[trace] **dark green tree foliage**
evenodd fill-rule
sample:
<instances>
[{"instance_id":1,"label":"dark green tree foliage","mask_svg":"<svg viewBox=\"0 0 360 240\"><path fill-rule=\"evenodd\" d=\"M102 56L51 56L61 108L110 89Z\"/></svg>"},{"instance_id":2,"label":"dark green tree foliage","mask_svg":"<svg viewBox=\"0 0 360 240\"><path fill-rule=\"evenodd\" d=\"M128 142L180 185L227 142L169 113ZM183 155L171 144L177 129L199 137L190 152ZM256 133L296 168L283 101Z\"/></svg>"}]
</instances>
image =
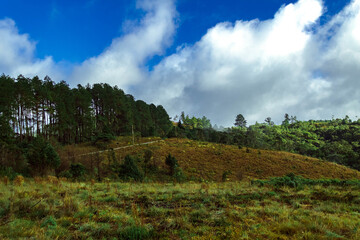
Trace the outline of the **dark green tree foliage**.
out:
<instances>
[{"instance_id":1,"label":"dark green tree foliage","mask_svg":"<svg viewBox=\"0 0 360 240\"><path fill-rule=\"evenodd\" d=\"M60 166L60 159L54 148L45 139L41 137L36 137L31 143L28 147L28 151L26 155L29 164L30 164L31 168L35 174L38 173L41 175L44 175Z\"/></svg>"},{"instance_id":2,"label":"dark green tree foliage","mask_svg":"<svg viewBox=\"0 0 360 240\"><path fill-rule=\"evenodd\" d=\"M116 86L112 87L107 84L98 84L84 86L80 85L72 89L64 80L56 84L47 76L42 80L36 76L30 79L20 75L15 79L3 74L0 79L0 164L5 167L13 167L21 169L26 165L24 151L24 146L39 144L34 142L38 137L42 137L45 142L56 139L60 144L67 144L84 142L92 140L93 142L110 140L119 135L130 135L133 129L141 136L158 136L165 137L172 128L170 118L162 106L149 105L142 101L136 101L132 95L126 94Z\"/></svg>"},{"instance_id":3,"label":"dark green tree foliage","mask_svg":"<svg viewBox=\"0 0 360 240\"><path fill-rule=\"evenodd\" d=\"M124 160L124 164L120 165L119 176L121 179L126 180L143 181L144 177L144 175L138 165L139 161L139 160L130 155L127 155Z\"/></svg>"},{"instance_id":4,"label":"dark green tree foliage","mask_svg":"<svg viewBox=\"0 0 360 240\"><path fill-rule=\"evenodd\" d=\"M72 163L70 166L69 172L71 175L73 177L77 179L81 178L82 177L83 177L86 172L86 170L85 166L80 163Z\"/></svg>"},{"instance_id":5,"label":"dark green tree foliage","mask_svg":"<svg viewBox=\"0 0 360 240\"><path fill-rule=\"evenodd\" d=\"M236 117L234 125L238 127L246 127L247 122L242 114L238 114Z\"/></svg>"},{"instance_id":6,"label":"dark green tree foliage","mask_svg":"<svg viewBox=\"0 0 360 240\"><path fill-rule=\"evenodd\" d=\"M0 139L13 138L14 134L18 136L19 140L30 139L36 136L42 136L47 139L54 137L61 143L65 144L82 142L91 140L95 136L105 134L115 135L130 135L133 128L143 136L166 136L172 126L169 116L162 106L149 105L143 101L139 100L135 101L133 96L125 94L121 89L105 84L98 84L83 86L78 84L77 88L71 89L67 83L63 81L55 83L47 76L43 81L36 76L31 79L20 75L16 80L4 75L0 75L0 89L2 93L0 97Z\"/></svg>"},{"instance_id":7,"label":"dark green tree foliage","mask_svg":"<svg viewBox=\"0 0 360 240\"><path fill-rule=\"evenodd\" d=\"M166 158L165 162L168 167L169 167L170 171L170 175L174 175L175 171L176 173L176 167L177 169L178 165L177 159L170 154L166 157Z\"/></svg>"}]
</instances>

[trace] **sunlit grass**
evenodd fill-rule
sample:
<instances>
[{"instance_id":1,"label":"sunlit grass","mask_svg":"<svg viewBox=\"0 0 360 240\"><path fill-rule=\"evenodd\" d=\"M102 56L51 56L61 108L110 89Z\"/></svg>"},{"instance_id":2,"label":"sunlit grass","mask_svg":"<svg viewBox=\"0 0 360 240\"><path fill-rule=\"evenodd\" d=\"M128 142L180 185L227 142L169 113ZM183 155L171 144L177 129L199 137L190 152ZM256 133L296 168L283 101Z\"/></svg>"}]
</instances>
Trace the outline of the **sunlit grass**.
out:
<instances>
[{"instance_id":1,"label":"sunlit grass","mask_svg":"<svg viewBox=\"0 0 360 240\"><path fill-rule=\"evenodd\" d=\"M0 239L17 239L22 238L47 239L183 239L360 239L360 188L356 186L351 187L331 186L305 186L300 189L284 186L279 188L271 185L259 186L244 182L206 183L121 183L117 182L103 183L83 183L61 182L56 184L47 182L37 183L26 178L23 186L0 184Z\"/></svg>"}]
</instances>

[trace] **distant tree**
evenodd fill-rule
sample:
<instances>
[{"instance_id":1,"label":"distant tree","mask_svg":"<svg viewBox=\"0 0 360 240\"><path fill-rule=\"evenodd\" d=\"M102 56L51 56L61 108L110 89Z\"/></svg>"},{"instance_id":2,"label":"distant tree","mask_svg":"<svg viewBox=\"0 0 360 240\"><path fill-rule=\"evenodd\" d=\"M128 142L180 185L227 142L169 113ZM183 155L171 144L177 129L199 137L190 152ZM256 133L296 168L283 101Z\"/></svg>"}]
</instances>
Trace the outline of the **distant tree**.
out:
<instances>
[{"instance_id":1,"label":"distant tree","mask_svg":"<svg viewBox=\"0 0 360 240\"><path fill-rule=\"evenodd\" d=\"M291 116L290 119L290 123L292 124L297 122L297 117L295 116Z\"/></svg>"},{"instance_id":2,"label":"distant tree","mask_svg":"<svg viewBox=\"0 0 360 240\"><path fill-rule=\"evenodd\" d=\"M247 122L243 116L242 114L238 114L236 117L234 125L238 127L246 127Z\"/></svg>"},{"instance_id":3,"label":"distant tree","mask_svg":"<svg viewBox=\"0 0 360 240\"><path fill-rule=\"evenodd\" d=\"M285 113L283 122L282 123L283 126L288 126L290 122L290 118L288 114L286 113Z\"/></svg>"},{"instance_id":4,"label":"distant tree","mask_svg":"<svg viewBox=\"0 0 360 240\"><path fill-rule=\"evenodd\" d=\"M266 122L269 126L273 126L274 124L274 123L271 118L272 117L267 117L265 120L265 124Z\"/></svg>"}]
</instances>

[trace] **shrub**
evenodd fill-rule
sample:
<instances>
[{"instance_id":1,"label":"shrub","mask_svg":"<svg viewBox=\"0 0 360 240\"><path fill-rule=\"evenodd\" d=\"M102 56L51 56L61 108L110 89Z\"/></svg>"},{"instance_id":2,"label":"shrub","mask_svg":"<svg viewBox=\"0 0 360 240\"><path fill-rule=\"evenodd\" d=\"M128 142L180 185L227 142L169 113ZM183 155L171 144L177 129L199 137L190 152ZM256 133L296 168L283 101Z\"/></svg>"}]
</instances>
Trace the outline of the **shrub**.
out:
<instances>
[{"instance_id":1,"label":"shrub","mask_svg":"<svg viewBox=\"0 0 360 240\"><path fill-rule=\"evenodd\" d=\"M178 164L177 159L170 154L166 157L165 163L167 163L165 164L169 166L170 171L170 175L174 175L175 171L178 166Z\"/></svg>"},{"instance_id":2,"label":"shrub","mask_svg":"<svg viewBox=\"0 0 360 240\"><path fill-rule=\"evenodd\" d=\"M231 171L229 170L227 170L223 172L222 177L222 181L224 182L228 180L228 176L231 175Z\"/></svg>"},{"instance_id":3,"label":"shrub","mask_svg":"<svg viewBox=\"0 0 360 240\"><path fill-rule=\"evenodd\" d=\"M27 155L26 154L27 158L32 170L37 173L41 175L45 175L48 170L51 169L55 169L60 166L60 159L57 153L50 143L45 140L41 137L36 137L30 145L29 148Z\"/></svg>"},{"instance_id":4,"label":"shrub","mask_svg":"<svg viewBox=\"0 0 360 240\"><path fill-rule=\"evenodd\" d=\"M59 174L59 177L64 178L65 178L69 179L73 177L73 176L70 171L71 170L66 170L68 171L64 171Z\"/></svg>"},{"instance_id":5,"label":"shrub","mask_svg":"<svg viewBox=\"0 0 360 240\"><path fill-rule=\"evenodd\" d=\"M183 172L182 168L178 167L177 166L174 172L174 175L173 176L177 182L182 182L186 180L186 177L184 173Z\"/></svg>"},{"instance_id":6,"label":"shrub","mask_svg":"<svg viewBox=\"0 0 360 240\"><path fill-rule=\"evenodd\" d=\"M80 163L72 163L70 167L69 174L70 172L71 176L77 179L83 177L86 171L85 166Z\"/></svg>"},{"instance_id":7,"label":"shrub","mask_svg":"<svg viewBox=\"0 0 360 240\"><path fill-rule=\"evenodd\" d=\"M18 173L14 171L12 167L6 167L0 166L0 176L3 176L8 178L8 180L11 179L9 180L14 180L17 175L19 175Z\"/></svg>"},{"instance_id":8,"label":"shrub","mask_svg":"<svg viewBox=\"0 0 360 240\"><path fill-rule=\"evenodd\" d=\"M119 177L123 179L124 180L129 180L142 181L144 177L144 175L141 171L137 164L138 160L131 156L132 155L127 155L125 158L124 164L120 165Z\"/></svg>"}]
</instances>

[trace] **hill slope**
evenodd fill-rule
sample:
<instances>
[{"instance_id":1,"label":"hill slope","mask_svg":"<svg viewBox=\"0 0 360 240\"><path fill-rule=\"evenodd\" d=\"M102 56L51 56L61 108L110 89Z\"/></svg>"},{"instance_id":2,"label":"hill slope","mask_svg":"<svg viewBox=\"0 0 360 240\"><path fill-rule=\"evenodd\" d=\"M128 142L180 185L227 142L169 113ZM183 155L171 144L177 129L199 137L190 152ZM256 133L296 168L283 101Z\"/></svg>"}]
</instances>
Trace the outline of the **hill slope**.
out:
<instances>
[{"instance_id":1,"label":"hill slope","mask_svg":"<svg viewBox=\"0 0 360 240\"><path fill-rule=\"evenodd\" d=\"M179 165L187 176L191 178L209 180L220 181L224 172L228 171L232 172L228 175L228 180L240 180L246 178L260 178L260 179L278 176L283 176L290 173L313 179L324 178L351 179L360 179L360 172L337 164L318 159L290 153L284 152L244 148L240 149L234 146L195 141L184 139L171 138L164 141L160 141L147 145L136 145L132 147L122 148L115 151L116 159L122 161L127 154L137 155L141 157L146 149L150 149L153 153L153 159L161 169L166 169L165 160L166 156L170 153L178 160ZM88 165L89 156L82 156L74 160ZM101 163L106 166L109 153L103 153L104 162ZM122 144L116 141L109 145L114 147Z\"/></svg>"}]
</instances>

